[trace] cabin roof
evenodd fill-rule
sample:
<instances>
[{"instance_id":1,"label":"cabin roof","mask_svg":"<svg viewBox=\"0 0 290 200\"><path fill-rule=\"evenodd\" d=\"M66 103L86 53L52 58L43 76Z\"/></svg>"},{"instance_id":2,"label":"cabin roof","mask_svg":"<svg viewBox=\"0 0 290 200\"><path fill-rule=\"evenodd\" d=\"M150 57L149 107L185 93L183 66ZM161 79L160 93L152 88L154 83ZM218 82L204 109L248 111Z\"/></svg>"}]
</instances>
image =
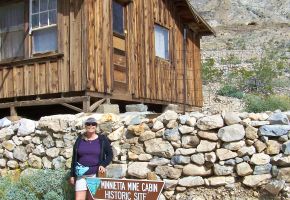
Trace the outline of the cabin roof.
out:
<instances>
[{"instance_id":1,"label":"cabin roof","mask_svg":"<svg viewBox=\"0 0 290 200\"><path fill-rule=\"evenodd\" d=\"M189 28L200 33L200 34L204 36L211 35L216 35L216 33L212 27L200 16L196 10L192 5L189 0L173 0L176 7L180 10L179 13L184 22L188 25Z\"/></svg>"}]
</instances>

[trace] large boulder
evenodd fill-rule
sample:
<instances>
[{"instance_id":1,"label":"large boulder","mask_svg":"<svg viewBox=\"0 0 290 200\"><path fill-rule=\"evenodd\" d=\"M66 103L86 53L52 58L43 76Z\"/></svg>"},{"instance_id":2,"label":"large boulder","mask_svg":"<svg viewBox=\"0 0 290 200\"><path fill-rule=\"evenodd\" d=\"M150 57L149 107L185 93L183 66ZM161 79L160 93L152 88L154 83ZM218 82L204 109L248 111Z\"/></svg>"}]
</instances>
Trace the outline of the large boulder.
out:
<instances>
[{"instance_id":1,"label":"large boulder","mask_svg":"<svg viewBox=\"0 0 290 200\"><path fill-rule=\"evenodd\" d=\"M148 162L134 162L130 164L129 163L128 170L128 175L133 176L139 178L145 178L147 177L147 173L151 172L151 169L149 167Z\"/></svg>"},{"instance_id":2,"label":"large boulder","mask_svg":"<svg viewBox=\"0 0 290 200\"><path fill-rule=\"evenodd\" d=\"M272 178L271 174L263 174L261 175L253 175L245 176L244 181L243 179L243 184L245 184L245 185L250 187L254 187L267 183L266 181Z\"/></svg>"},{"instance_id":3,"label":"large boulder","mask_svg":"<svg viewBox=\"0 0 290 200\"><path fill-rule=\"evenodd\" d=\"M194 148L198 146L200 142L199 138L197 136L189 135L184 135L186 136L182 136L181 143L182 141L182 147L187 148Z\"/></svg>"},{"instance_id":4,"label":"large boulder","mask_svg":"<svg viewBox=\"0 0 290 200\"><path fill-rule=\"evenodd\" d=\"M281 168L279 171L277 179L282 180L284 180L288 183L290 183L290 167L286 167L288 168Z\"/></svg>"},{"instance_id":5,"label":"large boulder","mask_svg":"<svg viewBox=\"0 0 290 200\"><path fill-rule=\"evenodd\" d=\"M278 137L283 135L287 135L290 130L290 125L264 125L259 128L259 134L262 136L267 136Z\"/></svg>"},{"instance_id":6,"label":"large boulder","mask_svg":"<svg viewBox=\"0 0 290 200\"><path fill-rule=\"evenodd\" d=\"M175 129L166 129L164 133L163 138L169 141L176 141L180 140L180 134L178 130L178 128L173 128Z\"/></svg>"},{"instance_id":7,"label":"large boulder","mask_svg":"<svg viewBox=\"0 0 290 200\"><path fill-rule=\"evenodd\" d=\"M177 179L181 176L182 170L180 169L168 166L157 166L155 170L155 173L159 175L163 178L168 178Z\"/></svg>"},{"instance_id":8,"label":"large boulder","mask_svg":"<svg viewBox=\"0 0 290 200\"><path fill-rule=\"evenodd\" d=\"M0 129L6 127L10 126L12 123L10 120L5 117L1 119L0 120Z\"/></svg>"},{"instance_id":9,"label":"large boulder","mask_svg":"<svg viewBox=\"0 0 290 200\"><path fill-rule=\"evenodd\" d=\"M262 153L258 153L256 154L252 154L254 155L250 158L252 159L250 160L252 164L257 165L265 165L269 163L270 163L270 156L266 154Z\"/></svg>"},{"instance_id":10,"label":"large boulder","mask_svg":"<svg viewBox=\"0 0 290 200\"><path fill-rule=\"evenodd\" d=\"M144 142L146 150L146 152L150 154L167 158L171 158L174 154L174 149L171 144L167 141L162 140L164 139L159 138L155 138L155 139L148 140Z\"/></svg>"},{"instance_id":11,"label":"large boulder","mask_svg":"<svg viewBox=\"0 0 290 200\"><path fill-rule=\"evenodd\" d=\"M253 171L250 165L246 162L241 162L243 163L239 163L236 167L237 174L240 176L246 176L252 174Z\"/></svg>"},{"instance_id":12,"label":"large boulder","mask_svg":"<svg viewBox=\"0 0 290 200\"><path fill-rule=\"evenodd\" d=\"M230 150L221 148L222 149L217 149L216 152L216 154L220 161L221 160L226 160L237 157L239 155L235 152L231 151Z\"/></svg>"},{"instance_id":13,"label":"large boulder","mask_svg":"<svg viewBox=\"0 0 290 200\"><path fill-rule=\"evenodd\" d=\"M19 146L15 147L15 148L13 152L13 157L22 162L28 161L27 160L28 158L25 147L23 146Z\"/></svg>"},{"instance_id":14,"label":"large boulder","mask_svg":"<svg viewBox=\"0 0 290 200\"><path fill-rule=\"evenodd\" d=\"M77 116L68 114L66 115L57 115L41 117L39 121L38 128L48 129L53 131L56 132L68 132L70 128L74 126L74 124L76 117Z\"/></svg>"},{"instance_id":15,"label":"large boulder","mask_svg":"<svg viewBox=\"0 0 290 200\"><path fill-rule=\"evenodd\" d=\"M274 125L275 124L280 124L287 125L289 124L289 120L286 114L282 113L283 112L280 112L272 114L267 120L271 123L270 124Z\"/></svg>"},{"instance_id":16,"label":"large boulder","mask_svg":"<svg viewBox=\"0 0 290 200\"><path fill-rule=\"evenodd\" d=\"M197 147L197 152L208 152L213 151L216 147L217 143L216 142L212 142L205 140L201 140L199 145Z\"/></svg>"},{"instance_id":17,"label":"large boulder","mask_svg":"<svg viewBox=\"0 0 290 200\"><path fill-rule=\"evenodd\" d=\"M185 187L191 187L204 185L204 179L200 176L190 176L186 177L179 179L178 184L179 185Z\"/></svg>"},{"instance_id":18,"label":"large boulder","mask_svg":"<svg viewBox=\"0 0 290 200\"><path fill-rule=\"evenodd\" d=\"M245 131L243 126L239 124L235 124L233 125L227 126L220 129L219 128L218 135L218 136L222 141L227 142L238 141L243 139L245 135Z\"/></svg>"},{"instance_id":19,"label":"large boulder","mask_svg":"<svg viewBox=\"0 0 290 200\"><path fill-rule=\"evenodd\" d=\"M204 139L214 141L218 141L218 137L216 132L208 131L200 131L197 133L199 137Z\"/></svg>"},{"instance_id":20,"label":"large boulder","mask_svg":"<svg viewBox=\"0 0 290 200\"><path fill-rule=\"evenodd\" d=\"M19 136L25 136L30 134L34 132L37 124L36 122L32 120L26 119L25 120L24 118L19 121L19 126L17 134Z\"/></svg>"},{"instance_id":21,"label":"large boulder","mask_svg":"<svg viewBox=\"0 0 290 200\"><path fill-rule=\"evenodd\" d=\"M126 176L127 168L127 164L109 164L111 165L107 166L106 171L106 177L109 178L122 178Z\"/></svg>"},{"instance_id":22,"label":"large boulder","mask_svg":"<svg viewBox=\"0 0 290 200\"><path fill-rule=\"evenodd\" d=\"M190 164L186 165L183 169L183 174L187 176L208 176L212 174L212 170L211 169L204 166L200 166L193 164Z\"/></svg>"},{"instance_id":23,"label":"large boulder","mask_svg":"<svg viewBox=\"0 0 290 200\"><path fill-rule=\"evenodd\" d=\"M220 128L224 126L224 121L222 117L220 116L222 115L211 115L213 116L208 116L201 118L197 121L197 127L202 130L208 130Z\"/></svg>"},{"instance_id":24,"label":"large boulder","mask_svg":"<svg viewBox=\"0 0 290 200\"><path fill-rule=\"evenodd\" d=\"M225 123L228 125L238 124L242 121L241 120L238 114L233 112L227 112L224 117Z\"/></svg>"}]
</instances>

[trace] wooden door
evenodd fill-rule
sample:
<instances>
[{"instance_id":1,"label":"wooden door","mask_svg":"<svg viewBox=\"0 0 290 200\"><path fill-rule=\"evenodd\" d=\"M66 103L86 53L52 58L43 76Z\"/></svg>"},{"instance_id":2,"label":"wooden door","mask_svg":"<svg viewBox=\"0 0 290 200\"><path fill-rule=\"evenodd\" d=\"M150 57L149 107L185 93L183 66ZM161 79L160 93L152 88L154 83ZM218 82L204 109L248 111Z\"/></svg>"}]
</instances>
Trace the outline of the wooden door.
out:
<instances>
[{"instance_id":1,"label":"wooden door","mask_svg":"<svg viewBox=\"0 0 290 200\"><path fill-rule=\"evenodd\" d=\"M117 93L126 94L128 93L128 71L127 64L126 43L126 38L125 34L126 30L126 26L125 17L126 13L125 9L125 5L117 1L113 0L113 10L112 8L113 14L113 65L112 70L113 68L113 93Z\"/></svg>"}]
</instances>

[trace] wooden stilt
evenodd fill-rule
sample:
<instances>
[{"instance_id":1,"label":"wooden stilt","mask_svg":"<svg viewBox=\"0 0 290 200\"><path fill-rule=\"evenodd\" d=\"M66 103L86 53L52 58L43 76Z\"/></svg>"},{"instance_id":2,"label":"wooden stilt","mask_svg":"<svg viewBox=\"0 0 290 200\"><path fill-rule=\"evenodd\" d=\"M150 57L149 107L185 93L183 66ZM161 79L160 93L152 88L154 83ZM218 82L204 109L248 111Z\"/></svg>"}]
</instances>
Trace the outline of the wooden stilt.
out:
<instances>
[{"instance_id":1,"label":"wooden stilt","mask_svg":"<svg viewBox=\"0 0 290 200\"><path fill-rule=\"evenodd\" d=\"M13 106L11 106L10 109L10 116L17 116L17 112L15 107Z\"/></svg>"},{"instance_id":2,"label":"wooden stilt","mask_svg":"<svg viewBox=\"0 0 290 200\"><path fill-rule=\"evenodd\" d=\"M90 97L89 96L87 97L83 100L83 112L88 113L86 112L90 112Z\"/></svg>"}]
</instances>

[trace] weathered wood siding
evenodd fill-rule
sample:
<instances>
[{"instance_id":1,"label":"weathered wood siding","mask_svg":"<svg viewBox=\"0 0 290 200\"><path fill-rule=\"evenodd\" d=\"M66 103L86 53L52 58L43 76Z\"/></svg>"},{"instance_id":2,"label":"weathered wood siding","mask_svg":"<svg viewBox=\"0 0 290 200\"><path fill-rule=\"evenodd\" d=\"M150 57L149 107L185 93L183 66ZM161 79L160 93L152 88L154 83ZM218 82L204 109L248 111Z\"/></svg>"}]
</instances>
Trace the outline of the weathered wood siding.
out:
<instances>
[{"instance_id":1,"label":"weathered wood siding","mask_svg":"<svg viewBox=\"0 0 290 200\"><path fill-rule=\"evenodd\" d=\"M86 29L85 25L84 8L83 0L58 0L58 54L48 56L42 55L39 57L29 58L30 50L26 45L26 56L23 60L15 61L5 64L0 62L0 98L6 98L23 96L47 94L85 90L86 76L83 65L84 65L86 56L84 55L85 43ZM30 40L28 33L26 36L26 40ZM27 16L25 20L29 20Z\"/></svg>"},{"instance_id":2,"label":"weathered wood siding","mask_svg":"<svg viewBox=\"0 0 290 200\"><path fill-rule=\"evenodd\" d=\"M112 85L111 73L112 71L112 41L113 37L112 32L112 19L111 21L112 4L111 0L101 1L89 0L85 3L88 3L88 23L89 27L88 32L88 70L87 68L88 80L87 89L90 91L94 91L102 93L111 93Z\"/></svg>"},{"instance_id":3,"label":"weathered wood siding","mask_svg":"<svg viewBox=\"0 0 290 200\"><path fill-rule=\"evenodd\" d=\"M126 45L125 46L127 58L126 62L128 70L128 79L129 84L128 93L133 96L133 99L156 101L179 103L183 103L184 91L184 78L186 79L187 87L187 104L198 106L202 106L202 97L200 71L200 57L199 36L191 31L188 32L187 46L186 53L187 57L186 64L186 73L184 76L183 51L183 23L179 15L180 10L177 10L173 1L167 0L136 0L126 5L126 16L125 16L127 33L125 36ZM89 0L89 27L88 84L89 91L104 92L114 94L114 89L112 69L112 49L113 51L112 40L113 37L111 20L112 16L112 0L104 1L99 1ZM170 61L155 57L154 40L154 24L162 25L170 30L169 37Z\"/></svg>"}]
</instances>

